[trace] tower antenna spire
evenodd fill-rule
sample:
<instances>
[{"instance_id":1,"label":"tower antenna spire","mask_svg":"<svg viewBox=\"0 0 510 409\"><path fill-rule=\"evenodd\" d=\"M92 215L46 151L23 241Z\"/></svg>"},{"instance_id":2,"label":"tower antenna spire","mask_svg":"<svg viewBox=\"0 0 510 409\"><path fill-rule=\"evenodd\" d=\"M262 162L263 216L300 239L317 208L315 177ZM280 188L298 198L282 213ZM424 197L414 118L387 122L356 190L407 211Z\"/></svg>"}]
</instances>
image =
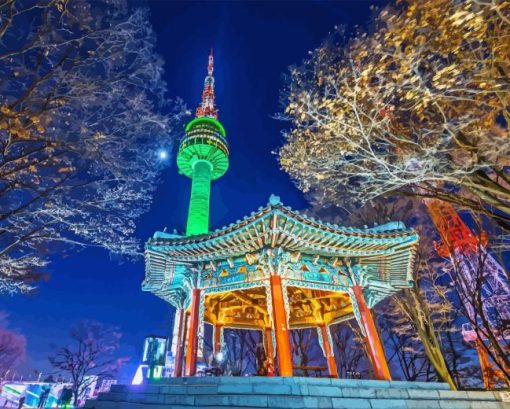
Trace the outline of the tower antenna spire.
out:
<instances>
[{"instance_id":1,"label":"tower antenna spire","mask_svg":"<svg viewBox=\"0 0 510 409\"><path fill-rule=\"evenodd\" d=\"M214 65L213 49L211 48L208 61L208 66L207 75L204 82L204 87L202 93L202 99L199 105L196 110L196 118L204 117L208 117L216 119L218 118L218 111L216 107L215 100L214 75L213 77Z\"/></svg>"}]
</instances>

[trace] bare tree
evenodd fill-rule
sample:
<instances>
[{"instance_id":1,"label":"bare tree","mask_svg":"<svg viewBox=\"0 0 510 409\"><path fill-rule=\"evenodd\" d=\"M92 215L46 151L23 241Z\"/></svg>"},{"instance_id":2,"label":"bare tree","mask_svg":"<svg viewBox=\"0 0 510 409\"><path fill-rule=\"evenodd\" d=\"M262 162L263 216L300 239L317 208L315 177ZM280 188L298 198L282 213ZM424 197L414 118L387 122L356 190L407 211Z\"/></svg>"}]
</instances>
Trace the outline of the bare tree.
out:
<instances>
[{"instance_id":1,"label":"bare tree","mask_svg":"<svg viewBox=\"0 0 510 409\"><path fill-rule=\"evenodd\" d=\"M256 336L256 331L231 328L225 329L226 355L226 360L225 364L226 368L226 373L235 376L240 376L247 373L255 372L257 368L256 361L256 351L257 345L261 340L261 335Z\"/></svg>"},{"instance_id":2,"label":"bare tree","mask_svg":"<svg viewBox=\"0 0 510 409\"><path fill-rule=\"evenodd\" d=\"M72 388L75 406L77 406L83 392L95 380L91 376L98 380L113 378L121 367L127 362L128 358L120 358L116 356L119 345L121 334L114 328L108 327L100 323L89 321L84 321L72 327L69 334L73 344L69 346L60 347L54 346L55 351L49 358L50 363L57 371L69 373L72 381Z\"/></svg>"},{"instance_id":3,"label":"bare tree","mask_svg":"<svg viewBox=\"0 0 510 409\"><path fill-rule=\"evenodd\" d=\"M7 314L1 311L0 312L0 379L3 379L9 371L13 371L17 363L19 363L25 356L26 341L24 336L20 334L8 329Z\"/></svg>"},{"instance_id":4,"label":"bare tree","mask_svg":"<svg viewBox=\"0 0 510 409\"><path fill-rule=\"evenodd\" d=\"M338 371L340 378L357 378L359 373L360 377L366 378L370 364L367 360L367 353L359 327L353 325L349 322L334 325L331 329L330 328L333 342L336 348L335 353Z\"/></svg>"},{"instance_id":5,"label":"bare tree","mask_svg":"<svg viewBox=\"0 0 510 409\"><path fill-rule=\"evenodd\" d=\"M378 322L386 352L388 363L394 368L400 372L405 380L412 381L423 380L428 381L437 379L436 374L425 351L424 344L417 335L416 330L412 328L412 324L389 299L378 306L379 316Z\"/></svg>"},{"instance_id":6,"label":"bare tree","mask_svg":"<svg viewBox=\"0 0 510 409\"><path fill-rule=\"evenodd\" d=\"M510 382L510 285L505 272L502 267L487 249L491 237L482 227L490 227L490 223L483 223L483 219L474 218L474 224L478 233L475 247L471 246L460 247L448 242L442 244L449 249L449 256L448 272L455 286L459 301L459 310L469 325L465 330L474 334L479 346L484 348L489 357L493 360L502 378Z\"/></svg>"},{"instance_id":7,"label":"bare tree","mask_svg":"<svg viewBox=\"0 0 510 409\"><path fill-rule=\"evenodd\" d=\"M312 331L311 329L306 328L304 329L295 329L291 331L291 336L293 347L292 349L295 356L299 358L299 366L304 368L303 371L305 377L309 376L309 373L307 367L309 364L310 356L309 358L311 342L313 338Z\"/></svg>"},{"instance_id":8,"label":"bare tree","mask_svg":"<svg viewBox=\"0 0 510 409\"><path fill-rule=\"evenodd\" d=\"M470 388L479 387L483 385L479 362L473 359L473 345L464 341L462 333L460 329L455 331L447 331L442 334L443 348L446 360L455 383L460 388ZM458 309L454 309L454 318L455 322L462 322L462 315Z\"/></svg>"},{"instance_id":9,"label":"bare tree","mask_svg":"<svg viewBox=\"0 0 510 409\"><path fill-rule=\"evenodd\" d=\"M162 148L170 149L172 141L171 134L183 111L180 103L171 103L165 96L166 85L162 79L163 63L155 53L155 36L149 24L147 10L130 8L125 0L37 0L32 2L7 0L0 4L0 292L30 291L48 261L46 253L73 247L94 246L104 248L112 254L134 257L138 256L139 243L133 236L136 219L148 209L162 163L157 161L157 151Z\"/></svg>"}]
</instances>

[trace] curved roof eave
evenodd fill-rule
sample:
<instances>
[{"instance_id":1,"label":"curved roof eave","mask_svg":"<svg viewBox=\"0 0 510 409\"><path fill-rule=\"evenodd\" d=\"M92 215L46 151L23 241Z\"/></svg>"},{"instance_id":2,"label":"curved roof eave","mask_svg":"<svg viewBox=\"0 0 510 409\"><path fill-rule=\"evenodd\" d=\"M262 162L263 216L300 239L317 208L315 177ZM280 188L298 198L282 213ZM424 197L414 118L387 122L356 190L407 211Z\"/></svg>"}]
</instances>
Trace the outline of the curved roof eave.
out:
<instances>
[{"instance_id":1,"label":"curved roof eave","mask_svg":"<svg viewBox=\"0 0 510 409\"><path fill-rule=\"evenodd\" d=\"M253 212L242 219L207 234L187 237L185 236L165 237L157 234L147 242L147 246L169 246L174 247L186 245L200 245L204 243L212 242L216 239L227 237L231 238L244 233L246 228L260 220L267 218L268 215L279 214L283 215L287 219L292 220L314 230L316 234L319 232L330 235L366 239L381 240L408 236L412 241L416 241L418 237L416 231L405 227L404 223L400 222L390 222L380 226L364 229L353 227L346 227L335 224L321 222L283 205L280 201L276 202L271 197L270 203L265 207L260 207L257 212Z\"/></svg>"}]
</instances>

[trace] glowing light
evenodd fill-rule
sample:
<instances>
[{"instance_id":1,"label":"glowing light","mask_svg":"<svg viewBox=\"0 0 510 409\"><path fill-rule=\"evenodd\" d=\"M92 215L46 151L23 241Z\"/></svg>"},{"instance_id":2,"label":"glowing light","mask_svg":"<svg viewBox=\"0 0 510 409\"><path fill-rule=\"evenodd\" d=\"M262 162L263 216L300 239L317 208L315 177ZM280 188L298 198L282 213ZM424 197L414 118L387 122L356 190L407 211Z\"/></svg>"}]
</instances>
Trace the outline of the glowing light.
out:
<instances>
[{"instance_id":1,"label":"glowing light","mask_svg":"<svg viewBox=\"0 0 510 409\"><path fill-rule=\"evenodd\" d=\"M160 150L158 153L158 158L162 160L166 160L168 157L168 152L165 150Z\"/></svg>"},{"instance_id":2,"label":"glowing light","mask_svg":"<svg viewBox=\"0 0 510 409\"><path fill-rule=\"evenodd\" d=\"M223 353L223 352L219 351L221 352L218 352L215 356L215 358L218 363L222 363L224 361L225 357Z\"/></svg>"},{"instance_id":3,"label":"glowing light","mask_svg":"<svg viewBox=\"0 0 510 409\"><path fill-rule=\"evenodd\" d=\"M132 381L132 385L141 385L143 381L143 373L142 368L143 367L139 366Z\"/></svg>"}]
</instances>

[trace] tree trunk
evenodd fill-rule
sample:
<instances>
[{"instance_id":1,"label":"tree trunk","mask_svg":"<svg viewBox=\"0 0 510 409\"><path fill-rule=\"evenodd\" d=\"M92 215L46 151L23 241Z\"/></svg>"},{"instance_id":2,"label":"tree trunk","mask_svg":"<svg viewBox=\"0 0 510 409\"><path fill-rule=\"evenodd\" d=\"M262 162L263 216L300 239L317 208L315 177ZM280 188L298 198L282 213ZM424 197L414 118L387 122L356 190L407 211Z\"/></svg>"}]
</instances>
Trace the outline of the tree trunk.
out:
<instances>
[{"instance_id":1,"label":"tree trunk","mask_svg":"<svg viewBox=\"0 0 510 409\"><path fill-rule=\"evenodd\" d=\"M73 395L74 407L77 408L78 408L79 394L79 388L73 388Z\"/></svg>"},{"instance_id":2,"label":"tree trunk","mask_svg":"<svg viewBox=\"0 0 510 409\"><path fill-rule=\"evenodd\" d=\"M440 380L447 383L453 391L458 389L454 381L441 349L435 328L433 326L431 317L426 306L422 305L421 298L415 292L419 289L413 288L414 289L404 290L404 303L401 303L402 308L406 311L411 318L424 347L425 353L433 366Z\"/></svg>"}]
</instances>

